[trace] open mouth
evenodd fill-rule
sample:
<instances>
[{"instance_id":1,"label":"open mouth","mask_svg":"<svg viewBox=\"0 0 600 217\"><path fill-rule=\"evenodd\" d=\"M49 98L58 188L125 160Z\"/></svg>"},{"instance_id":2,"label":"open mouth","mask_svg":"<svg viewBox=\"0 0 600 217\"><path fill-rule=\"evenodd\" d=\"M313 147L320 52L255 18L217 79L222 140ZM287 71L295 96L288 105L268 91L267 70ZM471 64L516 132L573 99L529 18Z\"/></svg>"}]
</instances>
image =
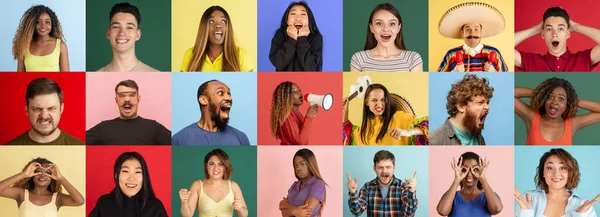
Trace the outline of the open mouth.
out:
<instances>
[{"instance_id":1,"label":"open mouth","mask_svg":"<svg viewBox=\"0 0 600 217\"><path fill-rule=\"evenodd\" d=\"M138 186L136 185L138 184L126 184L126 187L132 189Z\"/></svg>"},{"instance_id":2,"label":"open mouth","mask_svg":"<svg viewBox=\"0 0 600 217\"><path fill-rule=\"evenodd\" d=\"M123 109L126 113L130 113L132 110L132 105L125 105L124 104Z\"/></svg>"},{"instance_id":3,"label":"open mouth","mask_svg":"<svg viewBox=\"0 0 600 217\"><path fill-rule=\"evenodd\" d=\"M486 118L488 114L489 113L484 113L479 119L482 124L484 123Z\"/></svg>"},{"instance_id":4,"label":"open mouth","mask_svg":"<svg viewBox=\"0 0 600 217\"><path fill-rule=\"evenodd\" d=\"M375 110L377 112L383 112L383 107L376 107Z\"/></svg>"},{"instance_id":5,"label":"open mouth","mask_svg":"<svg viewBox=\"0 0 600 217\"><path fill-rule=\"evenodd\" d=\"M381 34L381 38L386 41L390 40L392 36L392 35L387 34L383 34L382 36Z\"/></svg>"},{"instance_id":6,"label":"open mouth","mask_svg":"<svg viewBox=\"0 0 600 217\"><path fill-rule=\"evenodd\" d=\"M47 181L47 178L43 177L42 177L38 178L39 183L40 182L44 182Z\"/></svg>"},{"instance_id":7,"label":"open mouth","mask_svg":"<svg viewBox=\"0 0 600 217\"><path fill-rule=\"evenodd\" d=\"M553 40L552 45L554 48L558 47L559 43L558 41L554 41Z\"/></svg>"},{"instance_id":8,"label":"open mouth","mask_svg":"<svg viewBox=\"0 0 600 217\"><path fill-rule=\"evenodd\" d=\"M37 125L38 123L38 126L42 128L49 127L51 125L52 121L51 119L41 119L43 120L38 120Z\"/></svg>"},{"instance_id":9,"label":"open mouth","mask_svg":"<svg viewBox=\"0 0 600 217\"><path fill-rule=\"evenodd\" d=\"M548 108L548 112L551 116L555 116L558 112L558 108L555 106L551 106L549 110Z\"/></svg>"},{"instance_id":10,"label":"open mouth","mask_svg":"<svg viewBox=\"0 0 600 217\"><path fill-rule=\"evenodd\" d=\"M130 39L118 39L116 40L117 44L124 44L130 41L128 40Z\"/></svg>"},{"instance_id":11,"label":"open mouth","mask_svg":"<svg viewBox=\"0 0 600 217\"><path fill-rule=\"evenodd\" d=\"M221 40L223 37L223 32L221 31L216 31L214 34L214 35L217 40Z\"/></svg>"},{"instance_id":12,"label":"open mouth","mask_svg":"<svg viewBox=\"0 0 600 217\"><path fill-rule=\"evenodd\" d=\"M295 23L294 25L297 30L300 30L303 26L303 24L299 23Z\"/></svg>"},{"instance_id":13,"label":"open mouth","mask_svg":"<svg viewBox=\"0 0 600 217\"><path fill-rule=\"evenodd\" d=\"M561 182L562 180L562 178L552 178L551 180L554 182Z\"/></svg>"},{"instance_id":14,"label":"open mouth","mask_svg":"<svg viewBox=\"0 0 600 217\"><path fill-rule=\"evenodd\" d=\"M474 179L473 177L469 177L465 178L465 181L469 183L471 183L475 180Z\"/></svg>"}]
</instances>

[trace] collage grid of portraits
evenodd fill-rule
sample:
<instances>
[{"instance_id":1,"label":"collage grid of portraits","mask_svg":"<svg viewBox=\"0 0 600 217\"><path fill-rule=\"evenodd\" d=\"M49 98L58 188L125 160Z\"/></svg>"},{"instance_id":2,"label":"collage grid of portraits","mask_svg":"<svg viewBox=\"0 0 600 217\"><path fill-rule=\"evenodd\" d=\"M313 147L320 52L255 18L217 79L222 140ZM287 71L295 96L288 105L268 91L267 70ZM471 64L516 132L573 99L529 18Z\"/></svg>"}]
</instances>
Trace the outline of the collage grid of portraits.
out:
<instances>
[{"instance_id":1,"label":"collage grid of portraits","mask_svg":"<svg viewBox=\"0 0 600 217\"><path fill-rule=\"evenodd\" d=\"M600 97L597 82L600 78L600 25L595 12L600 0L489 0L477 2L462 0L385 1L377 0L202 0L25 0L6 3L0 27L0 87L4 96L0 122L7 123L0 134L0 216L36 217L41 216L269 216L540 216L595 217L600 190L593 180L598 180L600 146Z\"/></svg>"}]
</instances>

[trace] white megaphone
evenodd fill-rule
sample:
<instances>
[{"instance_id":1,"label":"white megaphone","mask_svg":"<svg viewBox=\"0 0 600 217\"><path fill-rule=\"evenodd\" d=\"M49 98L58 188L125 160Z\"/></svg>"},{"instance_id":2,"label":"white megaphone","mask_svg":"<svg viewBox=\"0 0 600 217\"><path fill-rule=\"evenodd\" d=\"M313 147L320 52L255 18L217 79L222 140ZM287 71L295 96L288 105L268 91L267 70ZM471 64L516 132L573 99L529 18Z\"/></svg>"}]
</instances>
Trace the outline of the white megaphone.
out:
<instances>
[{"instance_id":1,"label":"white megaphone","mask_svg":"<svg viewBox=\"0 0 600 217\"><path fill-rule=\"evenodd\" d=\"M348 102L354 98L359 97L363 97L365 93L368 86L372 84L373 84L371 78L367 75L360 75L355 83L350 86L350 94L348 98Z\"/></svg>"},{"instance_id":2,"label":"white megaphone","mask_svg":"<svg viewBox=\"0 0 600 217\"><path fill-rule=\"evenodd\" d=\"M316 104L320 106L326 111L330 110L333 104L333 98L332 94L328 93L324 95L310 94L305 94L303 98L304 98L304 100L308 102L312 105Z\"/></svg>"}]
</instances>

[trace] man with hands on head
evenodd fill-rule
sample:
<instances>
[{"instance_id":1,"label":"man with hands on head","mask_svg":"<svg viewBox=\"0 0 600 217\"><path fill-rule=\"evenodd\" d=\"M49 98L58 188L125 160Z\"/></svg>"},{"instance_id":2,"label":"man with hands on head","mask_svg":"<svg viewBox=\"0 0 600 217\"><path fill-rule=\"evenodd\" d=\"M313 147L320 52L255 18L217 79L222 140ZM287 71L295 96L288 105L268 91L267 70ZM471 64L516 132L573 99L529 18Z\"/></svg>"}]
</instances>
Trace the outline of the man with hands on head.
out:
<instances>
[{"instance_id":1,"label":"man with hands on head","mask_svg":"<svg viewBox=\"0 0 600 217\"><path fill-rule=\"evenodd\" d=\"M378 177L368 182L357 192L358 186L358 178L351 179L350 173L347 173L348 181L347 185L349 192L349 198L348 202L350 210L355 216L359 216L366 211L368 217L381 216L414 216L418 205L418 201L416 197L416 189L417 179L416 170L412 179L407 179L403 182L394 176L395 166L395 158L393 154L386 150L381 150L376 153L374 157L374 164L373 169Z\"/></svg>"}]
</instances>

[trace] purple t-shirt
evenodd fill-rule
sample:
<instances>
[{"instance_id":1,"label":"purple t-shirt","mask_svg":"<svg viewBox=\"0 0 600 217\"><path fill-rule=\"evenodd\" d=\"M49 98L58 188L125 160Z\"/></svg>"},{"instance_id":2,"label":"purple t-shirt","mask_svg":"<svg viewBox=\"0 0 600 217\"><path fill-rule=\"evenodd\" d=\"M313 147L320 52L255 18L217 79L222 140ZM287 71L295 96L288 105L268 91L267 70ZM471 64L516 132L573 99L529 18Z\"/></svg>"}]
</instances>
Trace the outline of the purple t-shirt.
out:
<instances>
[{"instance_id":1,"label":"purple t-shirt","mask_svg":"<svg viewBox=\"0 0 600 217\"><path fill-rule=\"evenodd\" d=\"M314 176L302 187L304 188L300 189L301 180L297 181L293 183L288 191L287 199L289 204L296 206L301 206L306 204L306 200L310 197L312 197L319 201L319 204L313 210L311 217L316 217L321 207L321 204L324 198L325 194L325 183Z\"/></svg>"}]
</instances>

